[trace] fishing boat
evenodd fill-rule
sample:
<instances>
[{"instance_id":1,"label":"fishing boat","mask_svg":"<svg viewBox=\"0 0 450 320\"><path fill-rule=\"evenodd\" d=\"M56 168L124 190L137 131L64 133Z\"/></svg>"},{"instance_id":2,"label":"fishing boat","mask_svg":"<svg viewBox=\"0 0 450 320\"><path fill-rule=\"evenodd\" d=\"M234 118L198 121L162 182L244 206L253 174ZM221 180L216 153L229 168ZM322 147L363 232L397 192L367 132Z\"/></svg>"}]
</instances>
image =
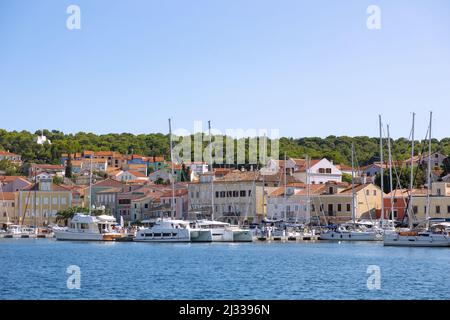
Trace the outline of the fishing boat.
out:
<instances>
[{"instance_id":1,"label":"fishing boat","mask_svg":"<svg viewBox=\"0 0 450 320\"><path fill-rule=\"evenodd\" d=\"M106 215L94 216L82 214L75 214L73 218L70 221L68 227L53 227L53 230L56 240L70 240L93 241L112 241L123 237L122 233L116 230L116 219L112 216Z\"/></svg>"}]
</instances>

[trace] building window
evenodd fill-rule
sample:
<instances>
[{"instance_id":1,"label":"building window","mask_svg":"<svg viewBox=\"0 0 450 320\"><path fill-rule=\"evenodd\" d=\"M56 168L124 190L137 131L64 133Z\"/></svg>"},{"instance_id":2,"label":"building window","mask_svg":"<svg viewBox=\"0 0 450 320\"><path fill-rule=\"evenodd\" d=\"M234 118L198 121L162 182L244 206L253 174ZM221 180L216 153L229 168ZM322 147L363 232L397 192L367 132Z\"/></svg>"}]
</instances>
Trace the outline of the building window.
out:
<instances>
[{"instance_id":1,"label":"building window","mask_svg":"<svg viewBox=\"0 0 450 320\"><path fill-rule=\"evenodd\" d=\"M215 193L215 198L219 198L219 193L217 190Z\"/></svg>"},{"instance_id":2,"label":"building window","mask_svg":"<svg viewBox=\"0 0 450 320\"><path fill-rule=\"evenodd\" d=\"M413 206L413 210L414 214L417 214L418 212L418 206Z\"/></svg>"},{"instance_id":3,"label":"building window","mask_svg":"<svg viewBox=\"0 0 450 320\"><path fill-rule=\"evenodd\" d=\"M57 205L58 200L57 197L53 197L52 199L52 203L53 205Z\"/></svg>"},{"instance_id":4,"label":"building window","mask_svg":"<svg viewBox=\"0 0 450 320\"><path fill-rule=\"evenodd\" d=\"M366 190L366 195L369 196L370 194L370 190Z\"/></svg>"},{"instance_id":5,"label":"building window","mask_svg":"<svg viewBox=\"0 0 450 320\"><path fill-rule=\"evenodd\" d=\"M376 196L377 195L377 191L375 190L373 190L373 196Z\"/></svg>"},{"instance_id":6,"label":"building window","mask_svg":"<svg viewBox=\"0 0 450 320\"><path fill-rule=\"evenodd\" d=\"M250 198L251 194L251 190L248 190L248 195Z\"/></svg>"},{"instance_id":7,"label":"building window","mask_svg":"<svg viewBox=\"0 0 450 320\"><path fill-rule=\"evenodd\" d=\"M148 209L149 206L147 202L145 205L144 203L144 208L147 209Z\"/></svg>"},{"instance_id":8,"label":"building window","mask_svg":"<svg viewBox=\"0 0 450 320\"><path fill-rule=\"evenodd\" d=\"M326 168L326 172L327 174L331 174L332 172L331 168Z\"/></svg>"},{"instance_id":9,"label":"building window","mask_svg":"<svg viewBox=\"0 0 450 320\"><path fill-rule=\"evenodd\" d=\"M346 207L347 212L350 212L351 210L351 204L347 204Z\"/></svg>"},{"instance_id":10,"label":"building window","mask_svg":"<svg viewBox=\"0 0 450 320\"><path fill-rule=\"evenodd\" d=\"M62 205L66 205L66 198L64 197L62 198L61 199L61 203Z\"/></svg>"},{"instance_id":11,"label":"building window","mask_svg":"<svg viewBox=\"0 0 450 320\"><path fill-rule=\"evenodd\" d=\"M245 190L241 190L240 193L240 197L245 197L246 195L246 191Z\"/></svg>"},{"instance_id":12,"label":"building window","mask_svg":"<svg viewBox=\"0 0 450 320\"><path fill-rule=\"evenodd\" d=\"M441 196L441 190L439 187L437 190L437 195L440 196Z\"/></svg>"},{"instance_id":13,"label":"building window","mask_svg":"<svg viewBox=\"0 0 450 320\"><path fill-rule=\"evenodd\" d=\"M232 195L232 191L227 191L227 197L230 197L231 199Z\"/></svg>"},{"instance_id":14,"label":"building window","mask_svg":"<svg viewBox=\"0 0 450 320\"><path fill-rule=\"evenodd\" d=\"M225 191L221 191L220 193L220 197L223 198L225 197Z\"/></svg>"},{"instance_id":15,"label":"building window","mask_svg":"<svg viewBox=\"0 0 450 320\"><path fill-rule=\"evenodd\" d=\"M436 206L436 214L440 214L441 213L440 210L440 206Z\"/></svg>"},{"instance_id":16,"label":"building window","mask_svg":"<svg viewBox=\"0 0 450 320\"><path fill-rule=\"evenodd\" d=\"M447 213L450 213L450 206L447 206Z\"/></svg>"},{"instance_id":17,"label":"building window","mask_svg":"<svg viewBox=\"0 0 450 320\"><path fill-rule=\"evenodd\" d=\"M342 206L343 205L339 204L337 206L337 211L340 212L342 211Z\"/></svg>"}]
</instances>

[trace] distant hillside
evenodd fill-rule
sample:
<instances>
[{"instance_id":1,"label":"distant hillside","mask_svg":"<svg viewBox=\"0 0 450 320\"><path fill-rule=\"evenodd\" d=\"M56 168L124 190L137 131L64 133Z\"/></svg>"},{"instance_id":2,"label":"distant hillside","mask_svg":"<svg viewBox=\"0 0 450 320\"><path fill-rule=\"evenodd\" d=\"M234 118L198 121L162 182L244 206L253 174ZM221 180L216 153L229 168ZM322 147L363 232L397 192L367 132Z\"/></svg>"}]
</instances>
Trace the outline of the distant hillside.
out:
<instances>
[{"instance_id":1,"label":"distant hillside","mask_svg":"<svg viewBox=\"0 0 450 320\"><path fill-rule=\"evenodd\" d=\"M127 133L96 135L98 134L80 132L75 134L68 134L55 130L44 130L44 135L51 140L51 144L37 145L34 140L41 131L33 133L26 131L7 131L0 128L0 148L22 155L23 160L50 163L58 163L61 153L72 152L80 152L84 150L92 150L96 151L105 150L117 151L123 154L135 153L149 156L164 155L169 159L169 138L167 134L156 133L135 135ZM364 137L330 136L325 138L312 137L298 138L280 138L280 157L283 158L285 151L289 157L304 157L306 154L314 158L325 157L337 163L349 164L351 157L351 143L354 143L359 166L379 160L379 138ZM395 160L403 160L410 157L410 143L405 137L392 141L393 156ZM432 149L446 155L450 155L450 137L439 140L434 139ZM416 141L416 153L422 151L424 145ZM204 147L207 145L205 141Z\"/></svg>"}]
</instances>

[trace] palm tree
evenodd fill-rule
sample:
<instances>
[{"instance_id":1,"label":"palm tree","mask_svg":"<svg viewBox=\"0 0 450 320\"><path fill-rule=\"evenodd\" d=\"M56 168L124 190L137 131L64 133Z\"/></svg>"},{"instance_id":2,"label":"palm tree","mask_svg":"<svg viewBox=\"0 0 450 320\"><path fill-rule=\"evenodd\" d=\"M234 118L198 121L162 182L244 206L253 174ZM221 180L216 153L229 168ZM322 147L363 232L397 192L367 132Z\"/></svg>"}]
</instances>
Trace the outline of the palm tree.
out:
<instances>
[{"instance_id":1,"label":"palm tree","mask_svg":"<svg viewBox=\"0 0 450 320\"><path fill-rule=\"evenodd\" d=\"M56 221L64 221L64 224L67 225L69 219L72 219L75 214L78 213L85 213L89 212L88 208L78 207L71 207L66 209L58 211L56 215Z\"/></svg>"}]
</instances>

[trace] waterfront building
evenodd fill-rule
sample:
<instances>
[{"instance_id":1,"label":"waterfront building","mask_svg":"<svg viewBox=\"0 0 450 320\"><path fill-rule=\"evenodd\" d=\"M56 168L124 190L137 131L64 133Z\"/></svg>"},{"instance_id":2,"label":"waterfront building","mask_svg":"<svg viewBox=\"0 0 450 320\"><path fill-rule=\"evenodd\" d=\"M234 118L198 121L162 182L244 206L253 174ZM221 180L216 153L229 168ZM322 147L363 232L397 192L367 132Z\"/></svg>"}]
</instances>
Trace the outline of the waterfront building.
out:
<instances>
[{"instance_id":1,"label":"waterfront building","mask_svg":"<svg viewBox=\"0 0 450 320\"><path fill-rule=\"evenodd\" d=\"M265 198L264 194L271 191L284 183L284 176L281 172L264 174L258 171L242 171L236 170L219 178L214 175L210 172L200 175L199 180L188 183L189 211L194 212L201 212L210 218L212 213L211 179L214 179L213 183L214 187L214 218L234 224L240 222L260 222L267 214ZM288 182L295 182L295 178L289 175L285 175Z\"/></svg>"},{"instance_id":2,"label":"waterfront building","mask_svg":"<svg viewBox=\"0 0 450 320\"><path fill-rule=\"evenodd\" d=\"M2 194L0 191L0 229L5 229L6 225L9 221L11 223L17 220L17 210L18 196L18 192L5 192L4 190Z\"/></svg>"},{"instance_id":3,"label":"waterfront building","mask_svg":"<svg viewBox=\"0 0 450 320\"><path fill-rule=\"evenodd\" d=\"M292 176L298 181L306 183L306 177L309 176L309 182L313 184L322 184L330 181L341 182L342 180L342 173L332 162L325 158L319 159L313 159L309 161L309 165L306 159L301 159L289 158L285 160L276 160L270 159L264 169L268 172L275 173L280 171Z\"/></svg>"},{"instance_id":4,"label":"waterfront building","mask_svg":"<svg viewBox=\"0 0 450 320\"><path fill-rule=\"evenodd\" d=\"M51 222L55 222L56 212L66 209L72 206L72 193L70 189L65 187L54 184L51 179L41 179L38 183L34 184L19 191L19 203L18 214L19 220L25 224L30 224L34 225L35 217L39 225L47 224Z\"/></svg>"},{"instance_id":5,"label":"waterfront building","mask_svg":"<svg viewBox=\"0 0 450 320\"><path fill-rule=\"evenodd\" d=\"M325 158L322 159L312 159L309 163L309 167L306 159L292 159L295 163L294 170L292 174L296 179L305 183L308 175L310 184L323 184L331 181L334 182L342 182L342 173L332 162Z\"/></svg>"},{"instance_id":6,"label":"waterfront building","mask_svg":"<svg viewBox=\"0 0 450 320\"><path fill-rule=\"evenodd\" d=\"M430 192L430 207L429 216L432 218L450 218L450 183L444 182L433 182ZM405 214L407 210L410 191L409 189L397 189L392 191L392 194L385 195L384 202L384 217L386 218L391 215L391 203L393 203L393 207L394 217L397 221L401 221L405 218ZM411 207L415 222L424 220L426 216L427 196L427 188L412 189L412 200Z\"/></svg>"},{"instance_id":7,"label":"waterfront building","mask_svg":"<svg viewBox=\"0 0 450 320\"><path fill-rule=\"evenodd\" d=\"M269 218L281 219L296 220L302 222L307 222L312 221L324 223L338 223L347 221L351 219L352 189L348 183L341 183L332 181L322 184L290 184L286 188L286 196L284 193L284 187L278 188L268 195L267 205ZM357 219L371 218L375 219L377 210L381 210L381 189L377 186L373 184L362 184L354 186L355 198L355 215ZM308 209L308 202L311 204Z\"/></svg>"}]
</instances>

